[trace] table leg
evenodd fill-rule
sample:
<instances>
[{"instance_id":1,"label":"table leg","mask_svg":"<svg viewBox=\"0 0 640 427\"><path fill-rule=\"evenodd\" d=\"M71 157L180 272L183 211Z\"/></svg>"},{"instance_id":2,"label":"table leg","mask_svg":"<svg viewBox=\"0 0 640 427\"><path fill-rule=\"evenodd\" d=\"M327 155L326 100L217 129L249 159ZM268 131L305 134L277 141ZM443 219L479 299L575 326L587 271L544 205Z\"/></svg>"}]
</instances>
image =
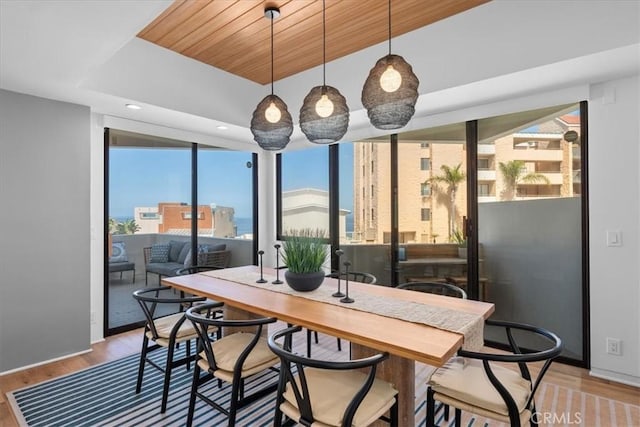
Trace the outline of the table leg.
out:
<instances>
[{"instance_id":1,"label":"table leg","mask_svg":"<svg viewBox=\"0 0 640 427\"><path fill-rule=\"evenodd\" d=\"M399 413L399 426L408 427L415 427L415 361L390 354L388 359L379 365L377 371L377 377L385 380L391 382L398 391ZM352 359L367 357L380 352L357 344L351 343L351 355ZM388 424L378 421L372 426L386 426Z\"/></svg>"},{"instance_id":2,"label":"table leg","mask_svg":"<svg viewBox=\"0 0 640 427\"><path fill-rule=\"evenodd\" d=\"M262 316L240 309L231 306L225 305L223 310L224 312L224 318L228 320L244 320L256 318L261 318ZM253 332L255 331L255 327L225 327L222 332L224 337L225 336L238 332L242 331ZM264 325L261 335L266 338L268 335L268 325Z\"/></svg>"}]
</instances>

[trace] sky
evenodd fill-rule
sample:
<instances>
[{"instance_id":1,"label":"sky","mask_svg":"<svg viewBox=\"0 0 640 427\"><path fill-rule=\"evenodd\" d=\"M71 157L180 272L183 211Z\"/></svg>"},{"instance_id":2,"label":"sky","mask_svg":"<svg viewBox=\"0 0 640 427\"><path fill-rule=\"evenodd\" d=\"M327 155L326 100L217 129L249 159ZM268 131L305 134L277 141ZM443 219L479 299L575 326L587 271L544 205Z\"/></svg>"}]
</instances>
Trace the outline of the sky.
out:
<instances>
[{"instance_id":1,"label":"sky","mask_svg":"<svg viewBox=\"0 0 640 427\"><path fill-rule=\"evenodd\" d=\"M109 212L112 217L133 217L134 207L156 207L159 202L179 202L190 203L191 179L190 149L111 148L109 155L110 168L109 185ZM215 150L200 150L198 154L198 193L199 204L214 204L221 206L234 207L236 218L248 218L252 216L252 170L246 166L252 159L251 153ZM310 187L328 190L328 146L319 146L309 149L286 153L283 157L283 185L285 190L293 188ZM341 144L340 151L341 177L342 182L340 194L341 208L352 210L353 184L353 144Z\"/></svg>"}]
</instances>

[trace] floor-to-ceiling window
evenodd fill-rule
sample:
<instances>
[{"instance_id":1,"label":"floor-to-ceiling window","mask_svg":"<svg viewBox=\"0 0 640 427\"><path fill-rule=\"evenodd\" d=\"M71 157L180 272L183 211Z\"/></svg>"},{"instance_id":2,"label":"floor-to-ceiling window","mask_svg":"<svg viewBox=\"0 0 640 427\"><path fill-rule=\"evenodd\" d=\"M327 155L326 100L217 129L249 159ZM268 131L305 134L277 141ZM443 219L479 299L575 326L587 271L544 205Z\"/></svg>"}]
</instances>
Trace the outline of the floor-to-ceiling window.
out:
<instances>
[{"instance_id":1,"label":"floor-to-ceiling window","mask_svg":"<svg viewBox=\"0 0 640 427\"><path fill-rule=\"evenodd\" d=\"M145 265L148 260L150 247L161 240L168 242L172 240L184 242L190 241L191 228L190 213L191 189L191 143L149 137L122 131L109 130L108 161L108 229L111 246L107 264L106 303L106 331L117 331L130 325L138 324L144 320L142 311L131 295L134 290L159 284L159 276L152 273L146 274Z\"/></svg>"},{"instance_id":2,"label":"floor-to-ceiling window","mask_svg":"<svg viewBox=\"0 0 640 427\"><path fill-rule=\"evenodd\" d=\"M280 177L281 181L279 233L283 237L297 230L308 228L317 229L328 238L329 234L329 163L328 146L324 145L301 150L282 153L280 161L281 167Z\"/></svg>"},{"instance_id":3,"label":"floor-to-ceiling window","mask_svg":"<svg viewBox=\"0 0 640 427\"><path fill-rule=\"evenodd\" d=\"M142 311L131 295L134 290L161 284L159 275L145 270L151 254L149 248L167 243L173 248L181 247L169 261L188 267L200 263L202 255L192 256L193 249L199 252L222 250L229 252L225 256L230 265L243 265L254 263L254 221L256 205L254 186L255 157L251 153L231 151L197 144L108 129L105 141L105 170L106 228L105 297L105 327L107 335L132 328L144 322ZM177 305L164 310L179 310Z\"/></svg>"},{"instance_id":4,"label":"floor-to-ceiling window","mask_svg":"<svg viewBox=\"0 0 640 427\"><path fill-rule=\"evenodd\" d=\"M477 169L478 201L478 227L479 257L482 263L480 279L488 285L480 296L496 304L495 318L533 324L550 329L563 338L564 347L563 356L576 361L585 361L584 315L585 283L583 248L585 244L582 171L583 163L582 154L586 140L582 135L579 103L488 118L478 121Z\"/></svg>"},{"instance_id":5,"label":"floor-to-ceiling window","mask_svg":"<svg viewBox=\"0 0 640 427\"><path fill-rule=\"evenodd\" d=\"M285 169L292 166L317 175L314 167L325 167L337 175L330 177L329 200L333 191L338 191L338 201L328 215L342 218L330 232L331 241L345 251L344 258L352 262L353 269L375 274L379 284L392 286L409 281L445 281L465 288L470 297L496 303L496 317L536 324L557 332L566 340L564 359L583 365L588 363L587 296L588 292L586 219L586 103L556 106L426 129L415 130L361 141L339 143L337 158L329 157L338 167L324 164L325 156L314 156L323 163L293 162L294 158L313 158L315 149L283 154L280 173L292 182L294 175Z\"/></svg>"},{"instance_id":6,"label":"floor-to-ceiling window","mask_svg":"<svg viewBox=\"0 0 640 427\"><path fill-rule=\"evenodd\" d=\"M391 168L389 143L381 141L364 141L360 142L344 142L339 144L339 167L338 173L340 204L340 217L346 220L340 222L340 233L339 246L344 252L342 262L347 261L351 262L353 271L358 271L374 274L379 285L391 285L391 275L390 243L387 239L391 230L390 214Z\"/></svg>"},{"instance_id":7,"label":"floor-to-ceiling window","mask_svg":"<svg viewBox=\"0 0 640 427\"><path fill-rule=\"evenodd\" d=\"M398 243L401 256L397 261L398 283L414 281L453 281L466 288L467 260L464 242L466 235L464 227L467 216L467 155L464 123L460 123L398 135L397 175L398 179Z\"/></svg>"}]
</instances>

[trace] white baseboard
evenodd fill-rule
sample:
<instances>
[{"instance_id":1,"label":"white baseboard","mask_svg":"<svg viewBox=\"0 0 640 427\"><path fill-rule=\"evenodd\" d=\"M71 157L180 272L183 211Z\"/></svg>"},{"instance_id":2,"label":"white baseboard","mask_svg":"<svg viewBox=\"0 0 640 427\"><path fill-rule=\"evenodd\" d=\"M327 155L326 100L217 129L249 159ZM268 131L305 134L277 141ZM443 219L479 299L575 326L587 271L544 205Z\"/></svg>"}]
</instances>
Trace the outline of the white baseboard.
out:
<instances>
[{"instance_id":1,"label":"white baseboard","mask_svg":"<svg viewBox=\"0 0 640 427\"><path fill-rule=\"evenodd\" d=\"M102 342L106 341L105 338L100 338L98 339L97 339L93 341L91 341L91 345L92 345Z\"/></svg>"},{"instance_id":2,"label":"white baseboard","mask_svg":"<svg viewBox=\"0 0 640 427\"><path fill-rule=\"evenodd\" d=\"M2 372L0 372L0 376L2 376L10 374L35 367L41 366L47 364L72 357L88 353L93 351L91 348L86 350L82 351L62 356L33 364Z\"/></svg>"},{"instance_id":3,"label":"white baseboard","mask_svg":"<svg viewBox=\"0 0 640 427\"><path fill-rule=\"evenodd\" d=\"M591 376L611 381L616 382L635 387L640 387L640 378L635 376L624 374L596 368L592 368L589 372Z\"/></svg>"}]
</instances>

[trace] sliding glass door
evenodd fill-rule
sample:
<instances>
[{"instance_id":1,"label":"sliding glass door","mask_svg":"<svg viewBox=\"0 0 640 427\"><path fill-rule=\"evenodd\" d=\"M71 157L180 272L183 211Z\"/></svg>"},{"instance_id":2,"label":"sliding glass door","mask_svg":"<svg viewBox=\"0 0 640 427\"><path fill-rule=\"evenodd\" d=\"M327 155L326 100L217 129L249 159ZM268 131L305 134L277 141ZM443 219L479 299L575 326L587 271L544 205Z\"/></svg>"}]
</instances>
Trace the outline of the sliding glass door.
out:
<instances>
[{"instance_id":1,"label":"sliding glass door","mask_svg":"<svg viewBox=\"0 0 640 427\"><path fill-rule=\"evenodd\" d=\"M109 129L108 162L108 259L106 264L105 313L105 328L108 334L128 329L143 322L144 318L141 309L131 295L134 290L159 284L159 275L145 270L145 266L149 261L151 246L157 243L168 243L172 241L189 244L191 235L190 218L186 216L191 198L191 156L192 144Z\"/></svg>"},{"instance_id":2,"label":"sliding glass door","mask_svg":"<svg viewBox=\"0 0 640 427\"><path fill-rule=\"evenodd\" d=\"M584 329L584 281L583 250L586 240L583 234L582 145L586 140L581 137L580 105L573 104L478 120L477 170L478 202L478 229L480 272L480 280L485 286L479 296L496 304L495 318L533 324L552 330L562 337L564 345L563 357L579 362L585 360Z\"/></svg>"},{"instance_id":3,"label":"sliding glass door","mask_svg":"<svg viewBox=\"0 0 640 427\"><path fill-rule=\"evenodd\" d=\"M105 226L105 336L134 328L143 324L143 313L132 296L133 290L160 285L161 276L174 275L182 268L204 264L207 268L246 265L255 263L254 226L256 203L254 190L256 159L251 153L233 151L117 130L107 129L105 140L105 217L108 222ZM165 313L179 310L177 303ZM166 254L161 253L164 247L169 248Z\"/></svg>"}]
</instances>

